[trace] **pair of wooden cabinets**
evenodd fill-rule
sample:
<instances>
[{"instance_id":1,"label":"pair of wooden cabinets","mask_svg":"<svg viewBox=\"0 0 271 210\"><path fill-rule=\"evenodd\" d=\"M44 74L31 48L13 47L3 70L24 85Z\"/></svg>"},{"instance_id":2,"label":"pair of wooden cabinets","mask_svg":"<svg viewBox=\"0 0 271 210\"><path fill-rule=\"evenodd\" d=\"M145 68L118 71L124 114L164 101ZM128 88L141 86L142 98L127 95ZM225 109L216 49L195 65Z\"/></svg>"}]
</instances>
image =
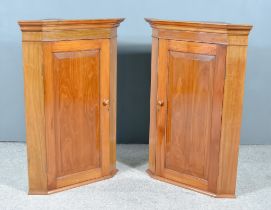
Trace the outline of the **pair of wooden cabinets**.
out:
<instances>
[{"instance_id":1,"label":"pair of wooden cabinets","mask_svg":"<svg viewBox=\"0 0 271 210\"><path fill-rule=\"evenodd\" d=\"M46 194L111 177L116 173L116 87L117 71L116 67L117 45L116 37L118 24L124 19L105 19L101 20L64 20L20 21L23 40L27 142L29 182L29 194ZM179 22L146 19L153 27L150 129L149 174L155 178L220 197L234 197L235 190L244 77L246 58L247 39L251 26L213 23Z\"/></svg>"}]
</instances>

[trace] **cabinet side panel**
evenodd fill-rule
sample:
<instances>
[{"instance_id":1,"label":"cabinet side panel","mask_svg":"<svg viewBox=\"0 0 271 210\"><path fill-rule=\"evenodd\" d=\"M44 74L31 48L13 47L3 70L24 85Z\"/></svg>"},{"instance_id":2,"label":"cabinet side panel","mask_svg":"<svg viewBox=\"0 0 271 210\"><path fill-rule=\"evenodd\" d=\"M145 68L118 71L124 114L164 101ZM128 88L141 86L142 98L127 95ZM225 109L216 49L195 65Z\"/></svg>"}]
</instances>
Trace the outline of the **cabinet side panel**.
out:
<instances>
[{"instance_id":1,"label":"cabinet side panel","mask_svg":"<svg viewBox=\"0 0 271 210\"><path fill-rule=\"evenodd\" d=\"M26 127L27 154L28 156L29 194L41 194L47 192L46 158L45 128L44 109L44 93L42 59L42 43L27 42L23 42L23 50L24 72L25 107Z\"/></svg>"},{"instance_id":2,"label":"cabinet side panel","mask_svg":"<svg viewBox=\"0 0 271 210\"><path fill-rule=\"evenodd\" d=\"M116 169L116 122L117 92L117 40L118 39L114 38L110 40L110 117L109 133L110 137L110 170L112 174Z\"/></svg>"},{"instance_id":3,"label":"cabinet side panel","mask_svg":"<svg viewBox=\"0 0 271 210\"><path fill-rule=\"evenodd\" d=\"M100 134L102 153L102 159L101 157L102 163L102 174L103 176L107 176L111 174L110 167L110 110L110 75L110 40L108 39L105 39L101 40L101 46L100 69ZM108 103L104 104L105 101L108 101Z\"/></svg>"},{"instance_id":4,"label":"cabinet side panel","mask_svg":"<svg viewBox=\"0 0 271 210\"><path fill-rule=\"evenodd\" d=\"M156 114L157 86L157 70L158 50L158 40L157 38L153 38L152 43L152 52L151 61L152 59L151 68L151 84L150 103L150 116L149 145L149 170L153 173L155 173L155 161L156 151L155 153L156 147L157 132L156 125Z\"/></svg>"},{"instance_id":5,"label":"cabinet side panel","mask_svg":"<svg viewBox=\"0 0 271 210\"><path fill-rule=\"evenodd\" d=\"M224 92L223 106L222 123L221 135L220 152L219 172L218 183L218 194L233 195L235 194L236 180L237 172L238 154L240 139L240 132L241 124L242 110L244 87L245 72L246 62L246 46L230 46L227 48L226 69L226 74Z\"/></svg>"}]
</instances>

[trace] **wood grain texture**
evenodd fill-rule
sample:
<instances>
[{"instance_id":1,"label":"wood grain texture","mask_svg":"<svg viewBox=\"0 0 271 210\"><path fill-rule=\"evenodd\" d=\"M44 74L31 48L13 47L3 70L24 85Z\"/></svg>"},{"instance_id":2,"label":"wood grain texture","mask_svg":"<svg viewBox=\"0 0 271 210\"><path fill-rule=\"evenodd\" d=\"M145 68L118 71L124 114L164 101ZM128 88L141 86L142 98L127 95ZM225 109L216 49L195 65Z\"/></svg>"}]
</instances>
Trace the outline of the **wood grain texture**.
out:
<instances>
[{"instance_id":1,"label":"wood grain texture","mask_svg":"<svg viewBox=\"0 0 271 210\"><path fill-rule=\"evenodd\" d=\"M84 182L92 179L96 179L102 177L102 173L100 168L93 168L95 169L83 170L79 171L81 172L74 173L70 173L65 176L58 177L57 180L57 188L60 188L75 184Z\"/></svg>"},{"instance_id":2,"label":"wood grain texture","mask_svg":"<svg viewBox=\"0 0 271 210\"><path fill-rule=\"evenodd\" d=\"M169 54L169 65L168 69L169 73L168 90L167 130L165 158L165 168L170 169L206 180L208 177L207 158L209 151L209 139L211 127L212 105L213 85L215 66L215 56L170 51Z\"/></svg>"},{"instance_id":3,"label":"wood grain texture","mask_svg":"<svg viewBox=\"0 0 271 210\"><path fill-rule=\"evenodd\" d=\"M27 32L48 31L59 31L72 30L89 29L106 28L110 28L110 29L118 27L121 22L124 21L124 18L117 18L113 19L90 19L72 20L54 19L48 20L50 19L40 20L22 20L17 22L20 26L22 32Z\"/></svg>"},{"instance_id":4,"label":"wood grain texture","mask_svg":"<svg viewBox=\"0 0 271 210\"><path fill-rule=\"evenodd\" d=\"M106 176L110 174L110 120L110 116L109 112L110 108L110 67L111 67L110 60L110 40L106 39L100 44L102 44L101 49L102 57L101 55L100 70L100 81L101 79L100 86L100 108L101 106L100 113L100 135L102 147L102 155L103 153L102 160L102 176ZM108 100L109 102L106 106L103 103L104 100Z\"/></svg>"},{"instance_id":5,"label":"wood grain texture","mask_svg":"<svg viewBox=\"0 0 271 210\"><path fill-rule=\"evenodd\" d=\"M169 44L168 48L172 51L189 52L194 52L198 54L209 55L216 55L216 49L217 49L216 45L210 44L203 43L205 44L203 45L202 43L188 42L179 41L177 42L170 41Z\"/></svg>"},{"instance_id":6,"label":"wood grain texture","mask_svg":"<svg viewBox=\"0 0 271 210\"><path fill-rule=\"evenodd\" d=\"M38 41L57 41L72 40L76 40L99 39L112 38L117 36L117 29L104 28L101 28L97 29L89 29L73 30L57 31L53 31L33 32L24 32L22 37L23 41L29 41L33 42Z\"/></svg>"},{"instance_id":7,"label":"wood grain texture","mask_svg":"<svg viewBox=\"0 0 271 210\"><path fill-rule=\"evenodd\" d=\"M227 35L225 34L221 34L202 32L199 36L198 32L190 31L171 30L161 29L153 29L152 35L157 38L184 41L201 42L214 44L227 44Z\"/></svg>"},{"instance_id":8,"label":"wood grain texture","mask_svg":"<svg viewBox=\"0 0 271 210\"><path fill-rule=\"evenodd\" d=\"M102 104L103 100L109 98L109 73L110 69L108 40L81 40L79 41L66 41L54 43L47 43L44 50L46 63L44 64L45 72L45 92L47 132L48 160L48 185L50 190L70 184L75 184L74 181L81 182L87 179L93 179L97 178L97 173L93 173L95 168L100 168L100 176L106 176L110 174L109 169L109 158L110 154L109 145L109 112L108 107ZM63 182L62 176L66 177Z\"/></svg>"},{"instance_id":9,"label":"wood grain texture","mask_svg":"<svg viewBox=\"0 0 271 210\"><path fill-rule=\"evenodd\" d=\"M106 19L102 20L73 20L61 21L57 20L43 21L21 21L20 25L23 32L23 39L25 79L25 87L28 155L29 159L29 180L30 194L47 194L112 177L116 172L116 67L117 49L116 28L123 19Z\"/></svg>"},{"instance_id":10,"label":"wood grain texture","mask_svg":"<svg viewBox=\"0 0 271 210\"><path fill-rule=\"evenodd\" d=\"M161 29L153 29L153 37L154 37L162 39L169 39L182 41L197 42L201 43L201 42L213 44L230 45L234 45L247 46L248 42L248 37L245 33L245 35L242 34L237 36L235 35L224 33L203 32L198 33L200 32L194 31L184 31L188 29L185 29L181 30Z\"/></svg>"},{"instance_id":11,"label":"wood grain texture","mask_svg":"<svg viewBox=\"0 0 271 210\"><path fill-rule=\"evenodd\" d=\"M168 63L168 40L159 40L159 44L158 55L159 55L158 64L157 69L158 67L157 85L157 103L156 101L157 107L157 114L156 118L157 118L156 124L157 128L156 151L156 174L162 176L163 176L164 161L164 157L165 151L164 152L166 137L166 130L167 106L167 91L166 93L168 82L168 73L167 69ZM160 106L158 103L157 104L158 101L162 102Z\"/></svg>"},{"instance_id":12,"label":"wood grain texture","mask_svg":"<svg viewBox=\"0 0 271 210\"><path fill-rule=\"evenodd\" d=\"M28 175L29 193L42 193L47 192L47 177L46 144L45 133L44 104L44 93L43 76L42 59L43 61L42 44L40 43L23 43L24 76L24 80L25 106L26 128L27 153L28 165Z\"/></svg>"},{"instance_id":13,"label":"wood grain texture","mask_svg":"<svg viewBox=\"0 0 271 210\"><path fill-rule=\"evenodd\" d=\"M150 118L149 139L149 170L155 173L156 167L156 140L157 136L156 135L157 131L156 122L157 116L156 118L157 106L157 74L158 50L158 39L153 37L152 42L152 55L151 61L152 59L151 70L151 82L150 103Z\"/></svg>"},{"instance_id":14,"label":"wood grain texture","mask_svg":"<svg viewBox=\"0 0 271 210\"><path fill-rule=\"evenodd\" d=\"M224 88L225 80L226 68L225 64L226 62L226 58L227 48L218 44L216 52L216 61L215 68L216 70L214 76L212 102L213 100L212 109L212 121L211 130L209 151L210 151L208 158L209 158L208 162L209 162L208 166L209 170L208 181L208 191L213 193L217 193L217 184L219 169L219 154L220 150L221 128L221 120L222 116L223 108Z\"/></svg>"},{"instance_id":15,"label":"wood grain texture","mask_svg":"<svg viewBox=\"0 0 271 210\"><path fill-rule=\"evenodd\" d=\"M110 105L110 111L109 109L110 119L109 135L110 141L110 172L112 173L117 170L116 169L116 145L117 139L116 141L117 131L117 81L117 39L113 37L110 41Z\"/></svg>"},{"instance_id":16,"label":"wood grain texture","mask_svg":"<svg viewBox=\"0 0 271 210\"><path fill-rule=\"evenodd\" d=\"M146 21L149 22L153 29L153 34L152 32L153 37L164 39L178 40L183 41L197 42L201 42L215 44L230 45L234 45L247 46L248 42L248 34L252 27L251 25L222 23L202 22L177 21L171 21L152 19L147 18Z\"/></svg>"},{"instance_id":17,"label":"wood grain texture","mask_svg":"<svg viewBox=\"0 0 271 210\"><path fill-rule=\"evenodd\" d=\"M156 108L151 106L150 127L155 129L150 130L150 152L155 155L155 162L151 159L153 155L149 156L150 162L148 172L154 178L210 195L217 197L235 198L235 191L242 108L242 103L248 34L251 29L251 25L241 25L222 23L190 22L167 21L163 20L147 19L153 29L153 38L158 41L152 49L152 72L157 72L157 85L151 88L151 104L156 95ZM155 110L157 115L152 114Z\"/></svg>"},{"instance_id":18,"label":"wood grain texture","mask_svg":"<svg viewBox=\"0 0 271 210\"><path fill-rule=\"evenodd\" d=\"M226 72L225 83L223 105L223 112L222 121L221 136L220 155L219 170L218 189L218 193L228 195L235 195L236 182L238 159L238 155L240 139L240 134L242 114L242 110L244 90L245 71L246 63L246 55L247 47L233 46L229 46L227 50L226 66L227 70Z\"/></svg>"},{"instance_id":19,"label":"wood grain texture","mask_svg":"<svg viewBox=\"0 0 271 210\"><path fill-rule=\"evenodd\" d=\"M250 30L251 30L252 26L248 24L231 24L223 22L206 22L186 21L182 21L164 20L148 18L144 19L150 24L152 28L159 29L179 30L186 31L204 32L215 33L219 34L220 33L236 35L248 35Z\"/></svg>"},{"instance_id":20,"label":"wood grain texture","mask_svg":"<svg viewBox=\"0 0 271 210\"><path fill-rule=\"evenodd\" d=\"M29 192L29 195L38 195L36 194L42 195L46 195L53 194L59 192L60 192L74 188L79 187L83 185L86 185L91 183L100 181L111 178L112 177L116 174L117 171L114 171L114 172L107 176L103 176L98 178L93 179L81 182L78 182L74 184L70 184L66 186L57 188L55 189L49 190L45 192L41 192L37 191L33 192L34 193Z\"/></svg>"},{"instance_id":21,"label":"wood grain texture","mask_svg":"<svg viewBox=\"0 0 271 210\"><path fill-rule=\"evenodd\" d=\"M57 177L59 177L89 169L98 168L100 167L100 143L99 132L100 128L99 111L99 68L100 56L98 50L90 50L86 51L60 52L53 53L53 66L54 76L53 80L55 91L54 98L55 106L54 115L56 139L55 140L57 153L56 162L58 159L57 170Z\"/></svg>"},{"instance_id":22,"label":"wood grain texture","mask_svg":"<svg viewBox=\"0 0 271 210\"><path fill-rule=\"evenodd\" d=\"M223 87L224 83L225 63L225 54L222 53L224 48L214 45L176 41L170 40L166 49L167 56L166 61L161 64L165 66L159 66L159 74L168 75L167 87L161 91L166 92L167 101L161 109L167 108L165 117L159 116L162 112L158 113L159 118L167 120L163 123L166 137L162 140L161 157L161 172L163 177L183 183L202 190L210 190L213 194L216 187L216 180L218 168L218 154L216 148L219 148L220 132L215 132L220 130L222 110Z\"/></svg>"},{"instance_id":23,"label":"wood grain texture","mask_svg":"<svg viewBox=\"0 0 271 210\"><path fill-rule=\"evenodd\" d=\"M196 187L191 187L193 186L189 185L176 181L166 178L159 176L158 176L153 173L148 169L147 172L149 175L151 177L160 181L175 185L181 187L200 193L213 197L218 198L236 198L236 196L234 195L230 195L216 194L211 192L207 190L203 190Z\"/></svg>"}]
</instances>

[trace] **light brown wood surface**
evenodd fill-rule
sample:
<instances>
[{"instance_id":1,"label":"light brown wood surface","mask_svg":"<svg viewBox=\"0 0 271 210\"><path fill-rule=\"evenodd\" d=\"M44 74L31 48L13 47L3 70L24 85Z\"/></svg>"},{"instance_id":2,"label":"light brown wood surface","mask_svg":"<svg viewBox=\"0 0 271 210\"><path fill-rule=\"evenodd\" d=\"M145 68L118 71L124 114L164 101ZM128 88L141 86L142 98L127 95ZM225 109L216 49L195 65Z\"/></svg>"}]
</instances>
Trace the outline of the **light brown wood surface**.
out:
<instances>
[{"instance_id":1,"label":"light brown wood surface","mask_svg":"<svg viewBox=\"0 0 271 210\"><path fill-rule=\"evenodd\" d=\"M222 23L190 22L183 22L147 19L153 29L152 66L150 125L149 173L152 177L217 197L235 197L236 178L241 120L242 102L246 56L247 36L252 26L246 25L235 25Z\"/></svg>"},{"instance_id":2,"label":"light brown wood surface","mask_svg":"<svg viewBox=\"0 0 271 210\"><path fill-rule=\"evenodd\" d=\"M116 146L117 126L117 42L116 38L112 38L114 39L111 39L109 44L110 52L110 76L109 74L110 82L109 80L110 86L109 85L110 92L110 96L109 107L110 105L109 114L110 114L109 119L110 120L109 125L109 135L110 143L109 141L110 147L110 166L109 170L113 172L117 171L116 170Z\"/></svg>"},{"instance_id":3,"label":"light brown wood surface","mask_svg":"<svg viewBox=\"0 0 271 210\"><path fill-rule=\"evenodd\" d=\"M28 173L29 191L35 193L43 193L47 192L47 177L46 144L45 131L44 104L44 99L43 68L42 64L43 56L42 43L29 43L23 43L24 76L24 80L25 84L29 84L24 86L25 102L26 133L28 169Z\"/></svg>"},{"instance_id":4,"label":"light brown wood surface","mask_svg":"<svg viewBox=\"0 0 271 210\"><path fill-rule=\"evenodd\" d=\"M223 104L222 124L221 133L220 153L219 172L218 192L222 194L234 194L235 192L237 172L237 163L239 148L240 138L240 134L242 115L242 110L244 90L245 71L246 65L246 55L247 47L245 46L240 47L236 46L230 46L227 48L226 67L227 69L225 77L225 82Z\"/></svg>"},{"instance_id":5,"label":"light brown wood surface","mask_svg":"<svg viewBox=\"0 0 271 210\"><path fill-rule=\"evenodd\" d=\"M156 107L157 99L157 65L158 59L157 61L158 55L157 57L158 49L158 41L157 37L152 39L152 44L151 71L151 83L150 104L150 117L151 121L156 122L156 111L157 105ZM152 123L150 124L149 133L149 161L148 166L149 164L149 170L154 171L155 171L156 167L156 147L157 131L156 133L157 128L157 124L156 123Z\"/></svg>"},{"instance_id":6,"label":"light brown wood surface","mask_svg":"<svg viewBox=\"0 0 271 210\"><path fill-rule=\"evenodd\" d=\"M26 118L28 162L29 186L29 194L46 194L62 190L111 177L116 173L116 77L117 71L116 67L117 49L116 28L123 19L105 19L103 20L65 20L25 21L19 21L23 35L23 49L25 84Z\"/></svg>"}]
</instances>

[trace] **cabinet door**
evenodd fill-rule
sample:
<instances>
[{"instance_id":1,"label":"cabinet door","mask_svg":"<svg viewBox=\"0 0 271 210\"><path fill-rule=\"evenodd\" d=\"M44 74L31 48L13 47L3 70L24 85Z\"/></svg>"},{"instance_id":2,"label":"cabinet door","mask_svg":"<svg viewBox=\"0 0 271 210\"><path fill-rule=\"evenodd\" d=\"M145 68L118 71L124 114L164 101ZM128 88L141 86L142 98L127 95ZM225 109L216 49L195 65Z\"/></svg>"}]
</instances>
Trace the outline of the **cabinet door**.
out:
<instances>
[{"instance_id":1,"label":"cabinet door","mask_svg":"<svg viewBox=\"0 0 271 210\"><path fill-rule=\"evenodd\" d=\"M157 103L157 148L158 148L156 156L157 166L157 174L161 176L179 183L197 188L202 190L215 192L218 172L219 149L222 108L223 91L225 70L225 47L217 45L169 40L159 40L158 80Z\"/></svg>"},{"instance_id":2,"label":"cabinet door","mask_svg":"<svg viewBox=\"0 0 271 210\"><path fill-rule=\"evenodd\" d=\"M46 125L47 154L48 176L48 189L54 189L86 181L108 175L109 171L109 159L108 157L109 145L109 63L108 40L82 40L80 41L64 41L44 44L45 109Z\"/></svg>"}]
</instances>

